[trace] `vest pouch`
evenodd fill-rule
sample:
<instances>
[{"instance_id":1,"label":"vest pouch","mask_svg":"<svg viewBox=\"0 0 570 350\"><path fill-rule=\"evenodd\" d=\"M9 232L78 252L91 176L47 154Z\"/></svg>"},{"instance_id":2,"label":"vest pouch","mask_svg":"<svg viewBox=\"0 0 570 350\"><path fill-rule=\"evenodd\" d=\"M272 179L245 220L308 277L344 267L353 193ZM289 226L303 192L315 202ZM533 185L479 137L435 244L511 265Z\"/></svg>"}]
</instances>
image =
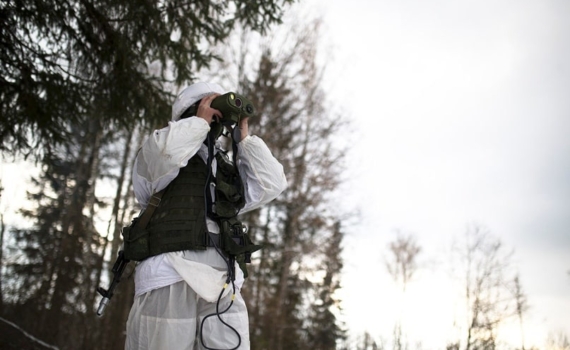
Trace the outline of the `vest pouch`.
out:
<instances>
[{"instance_id":1,"label":"vest pouch","mask_svg":"<svg viewBox=\"0 0 570 350\"><path fill-rule=\"evenodd\" d=\"M244 188L242 180L236 167L222 152L218 152L216 155L218 170L216 174L216 205L217 207L219 202L225 202L229 205L233 206L232 213L227 214L221 214L217 212L219 216L227 218L233 218L245 204Z\"/></svg>"},{"instance_id":2,"label":"vest pouch","mask_svg":"<svg viewBox=\"0 0 570 350\"><path fill-rule=\"evenodd\" d=\"M217 216L225 218L228 217L233 217L237 215L239 211L238 210L232 203L225 201L217 200L215 206L215 211Z\"/></svg>"},{"instance_id":3,"label":"vest pouch","mask_svg":"<svg viewBox=\"0 0 570 350\"><path fill-rule=\"evenodd\" d=\"M123 227L122 232L123 239L124 243L124 255L126 259L134 261L141 261L145 259L150 256L149 241L149 232L148 230L137 227L138 218L135 218L129 226Z\"/></svg>"},{"instance_id":4,"label":"vest pouch","mask_svg":"<svg viewBox=\"0 0 570 350\"><path fill-rule=\"evenodd\" d=\"M231 202L238 202L242 197L240 193L238 192L237 188L217 178L216 183L216 190L224 194L227 199Z\"/></svg>"}]
</instances>

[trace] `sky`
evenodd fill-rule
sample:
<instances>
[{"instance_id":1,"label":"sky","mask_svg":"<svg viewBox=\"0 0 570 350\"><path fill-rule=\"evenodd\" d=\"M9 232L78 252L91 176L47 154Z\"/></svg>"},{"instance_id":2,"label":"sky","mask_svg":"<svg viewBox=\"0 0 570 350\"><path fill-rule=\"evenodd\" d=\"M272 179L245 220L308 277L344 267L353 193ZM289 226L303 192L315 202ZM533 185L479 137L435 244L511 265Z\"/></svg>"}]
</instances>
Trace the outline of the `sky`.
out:
<instances>
[{"instance_id":1,"label":"sky","mask_svg":"<svg viewBox=\"0 0 570 350\"><path fill-rule=\"evenodd\" d=\"M453 314L461 307L452 303L446 266L453 240L462 236L471 222L484 226L506 246L515 250L512 260L520 274L530 307L525 317L525 345L543 346L548 335L563 332L570 337L570 162L570 4L567 0L458 0L342 1L311 0L304 3L304 11L320 14L324 21L322 38L326 46L323 61L327 62L327 92L351 124L348 179L343 190L344 202L360 210L359 219L348 226L344 252L345 266L341 295L344 321L352 335L367 331L377 338L391 338L397 294L385 267L387 244L394 239L396 230L413 234L423 249L419 258L423 267L409 288L405 303L414 320L407 320L410 341L421 341L426 348L443 348L452 334ZM517 327L506 327L502 334L504 340L520 344L520 332Z\"/></svg>"}]
</instances>

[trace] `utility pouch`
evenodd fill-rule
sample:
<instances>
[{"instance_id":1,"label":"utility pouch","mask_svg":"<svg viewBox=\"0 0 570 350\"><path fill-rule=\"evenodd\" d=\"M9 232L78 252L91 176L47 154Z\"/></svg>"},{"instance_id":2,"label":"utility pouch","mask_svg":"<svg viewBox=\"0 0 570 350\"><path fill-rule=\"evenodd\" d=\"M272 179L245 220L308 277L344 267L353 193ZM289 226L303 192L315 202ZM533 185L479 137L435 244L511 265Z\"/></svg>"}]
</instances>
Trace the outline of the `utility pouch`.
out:
<instances>
[{"instance_id":1,"label":"utility pouch","mask_svg":"<svg viewBox=\"0 0 570 350\"><path fill-rule=\"evenodd\" d=\"M240 209L245 205L244 187L238 171L234 164L227 157L223 152L218 152L215 157L216 157L218 170L216 176L216 200L215 204L216 208L216 215L221 218L233 218L238 214Z\"/></svg>"},{"instance_id":2,"label":"utility pouch","mask_svg":"<svg viewBox=\"0 0 570 350\"><path fill-rule=\"evenodd\" d=\"M124 248L124 255L126 259L134 261L141 261L150 256L149 237L149 231L137 225L139 219L138 217L133 220L129 226L123 227L122 232Z\"/></svg>"}]
</instances>

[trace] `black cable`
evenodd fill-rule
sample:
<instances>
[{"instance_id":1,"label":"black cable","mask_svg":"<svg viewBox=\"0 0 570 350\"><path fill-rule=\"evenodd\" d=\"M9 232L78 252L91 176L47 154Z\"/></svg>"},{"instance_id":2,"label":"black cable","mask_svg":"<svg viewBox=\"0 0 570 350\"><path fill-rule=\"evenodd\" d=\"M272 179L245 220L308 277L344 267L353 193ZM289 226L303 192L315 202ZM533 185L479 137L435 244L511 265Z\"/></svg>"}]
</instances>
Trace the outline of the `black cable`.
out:
<instances>
[{"instance_id":1,"label":"black cable","mask_svg":"<svg viewBox=\"0 0 570 350\"><path fill-rule=\"evenodd\" d=\"M233 292L232 297L230 303L226 309L220 313L219 309L220 303L224 292L227 287L227 282L224 286L220 294L216 303L216 312L205 316L202 320L200 326L200 339L202 346L208 350L234 350L238 349L241 345L241 337L238 331L232 326L226 322L222 319L221 315L225 313L230 309L233 304L233 301L235 297L235 285L232 280ZM209 318L215 316L217 316L221 323L223 324L234 332L238 338L238 342L236 346L232 348L228 349L221 349L209 347L205 344L203 337L203 329L205 321Z\"/></svg>"},{"instance_id":2,"label":"black cable","mask_svg":"<svg viewBox=\"0 0 570 350\"><path fill-rule=\"evenodd\" d=\"M232 259L226 258L212 237L212 233L208 229L208 223L207 219L210 213L212 204L210 183L212 175L212 165L214 153L212 136L209 132L206 140L208 149L207 160L207 166L208 170L204 192L205 211L206 215L204 216L206 233L208 233L208 237L212 242L217 252L226 263L228 276L225 284L220 293L216 303L216 312L205 316L200 323L200 341L203 347L208 350L237 350L241 345L241 337L239 333L236 329L221 318L221 315L227 312L233 304L236 292L234 270L231 265L231 264L236 262ZM237 346L227 349L220 349L208 347L204 342L203 333L203 327L206 320L212 316L217 316L221 323L234 332L238 338ZM226 288L231 281L233 291L230 303L226 309L221 312L219 310L220 303Z\"/></svg>"}]
</instances>

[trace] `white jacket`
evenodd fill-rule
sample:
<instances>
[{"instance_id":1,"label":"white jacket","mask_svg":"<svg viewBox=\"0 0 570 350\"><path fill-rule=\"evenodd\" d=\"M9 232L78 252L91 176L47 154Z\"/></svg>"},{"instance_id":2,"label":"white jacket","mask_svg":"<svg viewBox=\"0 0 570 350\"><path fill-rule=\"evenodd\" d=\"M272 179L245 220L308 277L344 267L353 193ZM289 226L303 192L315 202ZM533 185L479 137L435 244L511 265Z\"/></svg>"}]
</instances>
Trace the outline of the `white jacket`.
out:
<instances>
[{"instance_id":1,"label":"white jacket","mask_svg":"<svg viewBox=\"0 0 570 350\"><path fill-rule=\"evenodd\" d=\"M143 209L147 206L151 195L163 189L178 175L180 168L186 166L190 158L197 154L206 162L208 149L203 143L210 129L204 118L192 117L176 121L171 121L167 127L155 131L146 141L136 158L133 170L133 182L135 197ZM190 251L166 253L146 259L137 266L135 278L135 295L140 295L154 289L159 288L184 280L203 298L213 302L218 296L226 278L226 266L224 261L212 247L205 251ZM246 203L240 214L260 207L276 198L287 186L286 180L282 165L274 158L263 140L255 136L247 136L238 145L237 159L239 172L244 184ZM243 283L243 275L240 269L236 266L236 285L239 289ZM218 233L219 229L214 221L207 220L210 232ZM215 175L216 166L214 157L212 169Z\"/></svg>"}]
</instances>

